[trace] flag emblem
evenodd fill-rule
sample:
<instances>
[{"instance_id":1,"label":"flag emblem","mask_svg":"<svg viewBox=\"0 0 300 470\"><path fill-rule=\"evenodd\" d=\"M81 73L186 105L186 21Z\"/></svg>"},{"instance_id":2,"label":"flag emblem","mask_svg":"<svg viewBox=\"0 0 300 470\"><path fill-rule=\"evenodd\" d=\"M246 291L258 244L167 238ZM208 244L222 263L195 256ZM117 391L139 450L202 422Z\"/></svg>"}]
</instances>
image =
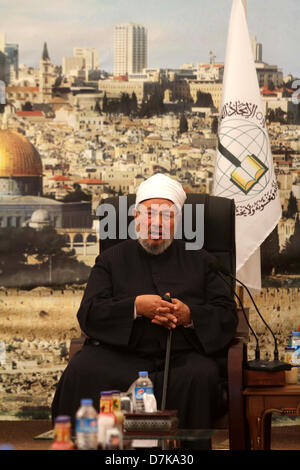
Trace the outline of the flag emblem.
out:
<instances>
[{"instance_id":1,"label":"flag emblem","mask_svg":"<svg viewBox=\"0 0 300 470\"><path fill-rule=\"evenodd\" d=\"M218 185L224 188L227 196L229 190L235 199L242 202L243 198L240 192L246 195L251 192L256 195L264 191L269 182L268 168L267 163L269 160L269 148L267 139L264 131L254 123L234 120L235 121L227 120L226 125L222 126L219 135L218 146L218 150L221 156L226 159L226 162L221 162L220 168L221 168Z\"/></svg>"}]
</instances>

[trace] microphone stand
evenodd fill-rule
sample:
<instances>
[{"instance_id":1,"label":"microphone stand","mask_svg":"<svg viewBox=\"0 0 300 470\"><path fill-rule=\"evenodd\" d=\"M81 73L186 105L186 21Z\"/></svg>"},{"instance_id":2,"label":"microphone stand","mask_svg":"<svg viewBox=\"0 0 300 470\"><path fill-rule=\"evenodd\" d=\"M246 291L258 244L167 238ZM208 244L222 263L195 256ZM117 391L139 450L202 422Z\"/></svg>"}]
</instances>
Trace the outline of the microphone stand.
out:
<instances>
[{"instance_id":1,"label":"microphone stand","mask_svg":"<svg viewBox=\"0 0 300 470\"><path fill-rule=\"evenodd\" d=\"M282 361L279 361L278 353L277 340L273 332L267 323L262 316L257 306L249 289L244 283L233 276L225 269L219 269L222 273L230 277L235 281L241 284L246 290L259 316L265 325L272 335L275 344L274 353L274 361L264 361L256 359L247 363L247 368L251 370L262 370L272 372L276 371L289 370L291 369L291 365Z\"/></svg>"},{"instance_id":2,"label":"microphone stand","mask_svg":"<svg viewBox=\"0 0 300 470\"><path fill-rule=\"evenodd\" d=\"M233 288L233 292L234 296L238 299L240 305L246 322L254 337L256 341L255 357L255 361L260 361L260 351L259 342L257 337L253 329L250 324L244 309L242 301L240 297L235 291ZM223 281L232 289L232 287L229 281L227 281L225 277L222 275L220 271L217 271L218 274Z\"/></svg>"}]
</instances>

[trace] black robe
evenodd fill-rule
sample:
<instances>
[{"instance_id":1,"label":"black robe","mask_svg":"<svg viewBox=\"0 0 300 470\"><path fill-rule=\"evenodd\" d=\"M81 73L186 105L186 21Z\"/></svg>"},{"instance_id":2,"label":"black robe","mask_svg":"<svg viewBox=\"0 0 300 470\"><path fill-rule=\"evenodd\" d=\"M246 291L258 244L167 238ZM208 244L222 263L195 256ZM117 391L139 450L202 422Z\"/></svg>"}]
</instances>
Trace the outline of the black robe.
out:
<instances>
[{"instance_id":1,"label":"black robe","mask_svg":"<svg viewBox=\"0 0 300 470\"><path fill-rule=\"evenodd\" d=\"M52 405L52 418L64 413L72 417L72 423L81 398L92 398L95 408L99 411L99 400L101 391L117 389L125 392L136 378L139 370L148 370L152 382L159 409L161 401L165 353L168 330L144 317L134 318L134 304L136 296L144 294L155 294L162 295L168 292L188 305L190 309L193 327L176 327L172 333L172 347L166 409L178 409L179 428L210 428L213 419L219 411L220 395L220 385L226 373L226 353L228 345L234 335L237 323L236 306L229 288L209 267L209 263L216 260L203 249L187 251L183 241L175 240L165 252L159 255L149 255L136 240L127 240L106 250L97 257L89 278L77 316L81 329L89 338L81 351L74 356L63 373L58 385Z\"/></svg>"}]
</instances>

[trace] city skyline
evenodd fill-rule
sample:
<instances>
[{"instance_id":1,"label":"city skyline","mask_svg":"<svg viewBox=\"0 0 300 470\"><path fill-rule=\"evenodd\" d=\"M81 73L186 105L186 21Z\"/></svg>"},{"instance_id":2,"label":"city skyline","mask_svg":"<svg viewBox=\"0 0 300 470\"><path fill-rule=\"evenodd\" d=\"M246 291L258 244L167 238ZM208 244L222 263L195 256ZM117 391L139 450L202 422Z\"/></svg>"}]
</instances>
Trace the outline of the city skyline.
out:
<instances>
[{"instance_id":1,"label":"city skyline","mask_svg":"<svg viewBox=\"0 0 300 470\"><path fill-rule=\"evenodd\" d=\"M185 2L178 0L160 2L156 0L133 0L125 2L125 0L88 0L83 4L77 0L54 0L47 5L36 0L29 0L25 3L20 0L0 0L0 31L6 34L6 42L19 44L20 62L38 68L44 41L47 42L51 62L56 65L62 65L62 56L72 56L73 47L95 47L99 52L99 61L100 69L113 72L113 33L115 24L129 21L141 24L148 30L148 67L177 68L183 64L209 61L209 51L213 50L217 62L224 62L228 27L232 0L217 0L213 2L206 0L189 0ZM300 78L300 64L297 58L297 46L300 23L300 6L298 0L285 0L284 5L278 0L264 0L262 9L260 0L247 0L247 15L250 34L256 37L263 46L263 60L270 64L275 64L282 68L284 75L291 73Z\"/></svg>"}]
</instances>

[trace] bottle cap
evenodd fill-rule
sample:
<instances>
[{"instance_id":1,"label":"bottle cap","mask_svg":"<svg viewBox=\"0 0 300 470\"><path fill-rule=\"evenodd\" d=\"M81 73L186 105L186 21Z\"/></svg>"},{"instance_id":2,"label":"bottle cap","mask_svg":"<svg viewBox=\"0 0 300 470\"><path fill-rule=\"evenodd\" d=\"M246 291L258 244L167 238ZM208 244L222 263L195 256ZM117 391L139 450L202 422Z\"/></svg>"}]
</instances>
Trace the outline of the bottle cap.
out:
<instances>
[{"instance_id":1,"label":"bottle cap","mask_svg":"<svg viewBox=\"0 0 300 470\"><path fill-rule=\"evenodd\" d=\"M111 391L103 391L102 393L101 391L101 396L107 396L111 395Z\"/></svg>"},{"instance_id":2,"label":"bottle cap","mask_svg":"<svg viewBox=\"0 0 300 470\"><path fill-rule=\"evenodd\" d=\"M140 371L139 374L140 377L143 376L141 377L146 376L148 375L148 371Z\"/></svg>"},{"instance_id":3,"label":"bottle cap","mask_svg":"<svg viewBox=\"0 0 300 470\"><path fill-rule=\"evenodd\" d=\"M0 445L0 451L5 450L15 450L14 446L13 446L10 444L4 444Z\"/></svg>"},{"instance_id":4,"label":"bottle cap","mask_svg":"<svg viewBox=\"0 0 300 470\"><path fill-rule=\"evenodd\" d=\"M81 399L81 405L92 405L92 399Z\"/></svg>"},{"instance_id":5,"label":"bottle cap","mask_svg":"<svg viewBox=\"0 0 300 470\"><path fill-rule=\"evenodd\" d=\"M65 415L61 415L59 416L55 419L56 424L57 423L65 423L70 421L71 420L70 416Z\"/></svg>"}]
</instances>

